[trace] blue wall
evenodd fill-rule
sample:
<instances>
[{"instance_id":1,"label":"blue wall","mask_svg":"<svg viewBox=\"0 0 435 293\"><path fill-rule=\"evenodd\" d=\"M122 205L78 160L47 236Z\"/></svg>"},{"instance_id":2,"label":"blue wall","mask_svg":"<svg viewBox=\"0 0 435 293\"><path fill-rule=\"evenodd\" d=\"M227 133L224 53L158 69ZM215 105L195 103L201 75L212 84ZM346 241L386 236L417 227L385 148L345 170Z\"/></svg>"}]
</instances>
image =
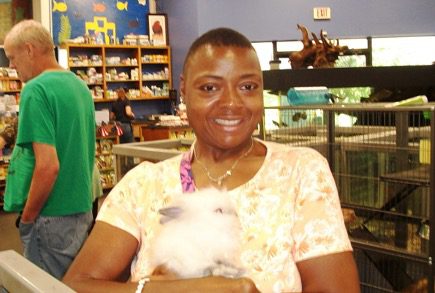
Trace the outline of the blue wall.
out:
<instances>
[{"instance_id":1,"label":"blue wall","mask_svg":"<svg viewBox=\"0 0 435 293\"><path fill-rule=\"evenodd\" d=\"M75 38L79 36L83 36L86 32L86 23L94 23L102 31L107 31L107 36L115 35L122 44L123 37L128 34L143 35L148 34L147 16L149 8L145 0L122 0L104 1L98 0L94 1L72 0L51 0L52 4L52 17L53 37L56 45L67 39ZM89 29L90 36L95 33L95 29ZM109 38L107 38L105 43L109 43Z\"/></svg>"},{"instance_id":2,"label":"blue wall","mask_svg":"<svg viewBox=\"0 0 435 293\"><path fill-rule=\"evenodd\" d=\"M159 10L168 14L170 42L172 47L174 88L178 88L178 80L184 57L190 44L196 37L212 28L223 26L231 27L243 33L252 41L293 40L298 40L302 37L295 24L299 23L304 25L310 30L317 33L322 29L327 30L329 38L347 38L351 37L386 36L435 35L435 0L325 0L321 1L305 0L163 0L157 1ZM326 6L331 8L331 21L313 21L313 7L319 7Z\"/></svg>"}]
</instances>

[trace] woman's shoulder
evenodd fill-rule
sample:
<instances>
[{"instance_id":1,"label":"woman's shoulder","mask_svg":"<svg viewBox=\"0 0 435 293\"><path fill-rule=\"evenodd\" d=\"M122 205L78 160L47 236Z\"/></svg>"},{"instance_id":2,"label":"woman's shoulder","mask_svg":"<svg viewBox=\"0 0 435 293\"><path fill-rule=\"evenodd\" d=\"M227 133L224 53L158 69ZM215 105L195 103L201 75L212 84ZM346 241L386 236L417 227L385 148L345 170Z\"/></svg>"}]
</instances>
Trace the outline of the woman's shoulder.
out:
<instances>
[{"instance_id":1,"label":"woman's shoulder","mask_svg":"<svg viewBox=\"0 0 435 293\"><path fill-rule=\"evenodd\" d=\"M305 146L296 146L268 141L261 141L266 147L268 155L267 156L271 158L294 158L302 160L317 158L324 159L324 156L320 152L313 148Z\"/></svg>"},{"instance_id":2,"label":"woman's shoulder","mask_svg":"<svg viewBox=\"0 0 435 293\"><path fill-rule=\"evenodd\" d=\"M166 160L155 163L147 161L141 163L126 173L118 183L116 184L111 193L118 195L122 195L122 194L130 196L132 200L139 201L139 202L145 200L144 197L152 197L153 194L156 194L168 192L168 193L181 190L180 179L180 166L181 156L177 156Z\"/></svg>"},{"instance_id":3,"label":"woman's shoulder","mask_svg":"<svg viewBox=\"0 0 435 293\"><path fill-rule=\"evenodd\" d=\"M179 168L181 160L181 154L158 162L144 161L129 171L124 177L131 179L136 178L142 178L144 177L149 178L153 178L164 179L160 176L169 176L175 173L179 173Z\"/></svg>"}]
</instances>

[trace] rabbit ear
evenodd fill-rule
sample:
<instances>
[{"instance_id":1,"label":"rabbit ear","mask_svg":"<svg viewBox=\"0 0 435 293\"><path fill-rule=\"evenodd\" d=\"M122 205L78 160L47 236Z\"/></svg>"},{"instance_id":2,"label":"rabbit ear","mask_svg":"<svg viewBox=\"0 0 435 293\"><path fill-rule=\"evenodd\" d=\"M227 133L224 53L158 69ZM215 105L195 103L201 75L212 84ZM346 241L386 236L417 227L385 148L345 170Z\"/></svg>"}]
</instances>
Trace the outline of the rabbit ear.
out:
<instances>
[{"instance_id":1,"label":"rabbit ear","mask_svg":"<svg viewBox=\"0 0 435 293\"><path fill-rule=\"evenodd\" d=\"M164 224L170 221L171 220L178 218L183 212L183 209L179 207L167 207L169 208L164 208L159 210L159 212L162 216L160 220L160 224Z\"/></svg>"}]
</instances>

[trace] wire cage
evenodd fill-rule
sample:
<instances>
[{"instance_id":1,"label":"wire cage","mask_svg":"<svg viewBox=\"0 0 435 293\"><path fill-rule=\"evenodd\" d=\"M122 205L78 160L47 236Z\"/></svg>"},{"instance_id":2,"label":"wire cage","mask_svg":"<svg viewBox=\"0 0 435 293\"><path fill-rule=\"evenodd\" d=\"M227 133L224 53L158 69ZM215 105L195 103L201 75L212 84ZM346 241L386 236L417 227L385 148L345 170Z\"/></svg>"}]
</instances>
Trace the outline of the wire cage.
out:
<instances>
[{"instance_id":1,"label":"wire cage","mask_svg":"<svg viewBox=\"0 0 435 293\"><path fill-rule=\"evenodd\" d=\"M264 140L297 146L307 146L316 149L327 158L336 181L349 235L352 242L360 276L362 292L434 292L434 274L432 262L434 252L435 236L430 234L430 223L435 223L435 208L434 171L432 166L435 143L432 141L435 136L432 130L435 122L434 105L403 107L387 107L383 104L362 104L358 105L326 105L266 107L261 133Z\"/></svg>"}]
</instances>

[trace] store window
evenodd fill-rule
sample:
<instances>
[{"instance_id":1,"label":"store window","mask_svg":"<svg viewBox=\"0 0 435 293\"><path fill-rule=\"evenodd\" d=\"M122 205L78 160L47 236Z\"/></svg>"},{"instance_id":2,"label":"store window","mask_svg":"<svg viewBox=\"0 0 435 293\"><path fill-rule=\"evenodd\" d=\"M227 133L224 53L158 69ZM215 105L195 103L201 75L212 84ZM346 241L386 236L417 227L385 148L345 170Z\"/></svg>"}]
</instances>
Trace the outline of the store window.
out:
<instances>
[{"instance_id":1,"label":"store window","mask_svg":"<svg viewBox=\"0 0 435 293\"><path fill-rule=\"evenodd\" d=\"M429 65L435 62L435 36L420 36L416 37L407 37L385 38L373 38L372 42L373 50L372 48L373 66L387 66L410 65Z\"/></svg>"},{"instance_id":2,"label":"store window","mask_svg":"<svg viewBox=\"0 0 435 293\"><path fill-rule=\"evenodd\" d=\"M353 54L340 56L335 63L335 67L349 67L384 66L427 65L435 63L435 36L417 36L413 37L358 38L348 39L339 39L339 45L346 46L353 51ZM269 62L275 58L279 60L279 69L291 69L290 63L288 57L290 52L299 51L303 48L302 42L299 40L295 41L285 41L253 43L258 53L262 70L269 70L270 66ZM332 94L337 97L337 102L342 103L359 103L362 99L370 96L371 92L371 88L336 88L334 89L329 89ZM276 99L278 102L286 99L281 97ZM269 95L267 99L270 103L272 99ZM277 104L275 100L272 104ZM274 44L276 48L274 51Z\"/></svg>"},{"instance_id":3,"label":"store window","mask_svg":"<svg viewBox=\"0 0 435 293\"><path fill-rule=\"evenodd\" d=\"M371 38L371 46L369 46L369 38L339 39L339 45L346 46L353 50L358 51L368 50L371 60L373 66L394 66L417 65L429 65L435 63L435 36L417 36L413 37L391 37L379 38L375 37ZM302 42L298 40L296 41L280 41L276 42L276 52L273 51L273 42L254 42L253 44L257 51L260 61L262 70L270 70L269 61L273 60L275 54L279 56L280 64L278 69L291 69L288 58L288 53L295 51L300 51L303 47ZM362 54L357 53L354 55L340 56L335 65L337 67L358 67L367 66L367 58Z\"/></svg>"},{"instance_id":4,"label":"store window","mask_svg":"<svg viewBox=\"0 0 435 293\"><path fill-rule=\"evenodd\" d=\"M273 60L273 46L272 42L254 42L253 45L256 51L259 58L260 64L262 70L268 70L270 65L269 64L270 61Z\"/></svg>"}]
</instances>

